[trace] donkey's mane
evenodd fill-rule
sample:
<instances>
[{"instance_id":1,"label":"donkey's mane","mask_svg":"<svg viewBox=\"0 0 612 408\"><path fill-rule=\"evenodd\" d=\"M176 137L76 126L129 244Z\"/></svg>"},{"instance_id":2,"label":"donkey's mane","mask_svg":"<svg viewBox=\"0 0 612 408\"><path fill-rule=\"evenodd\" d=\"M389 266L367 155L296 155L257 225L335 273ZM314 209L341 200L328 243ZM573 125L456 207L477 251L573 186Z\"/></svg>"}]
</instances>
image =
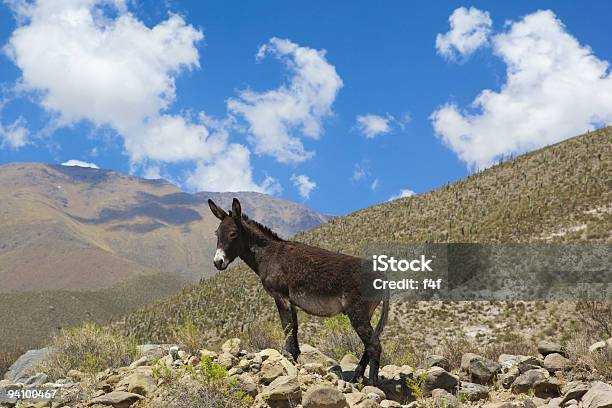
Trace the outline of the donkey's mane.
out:
<instances>
[{"instance_id":1,"label":"donkey's mane","mask_svg":"<svg viewBox=\"0 0 612 408\"><path fill-rule=\"evenodd\" d=\"M249 218L246 214L242 214L242 220L246 222L246 224L254 228L259 232L266 237L276 241L285 241L268 227L254 220ZM230 213L231 216L231 210Z\"/></svg>"}]
</instances>

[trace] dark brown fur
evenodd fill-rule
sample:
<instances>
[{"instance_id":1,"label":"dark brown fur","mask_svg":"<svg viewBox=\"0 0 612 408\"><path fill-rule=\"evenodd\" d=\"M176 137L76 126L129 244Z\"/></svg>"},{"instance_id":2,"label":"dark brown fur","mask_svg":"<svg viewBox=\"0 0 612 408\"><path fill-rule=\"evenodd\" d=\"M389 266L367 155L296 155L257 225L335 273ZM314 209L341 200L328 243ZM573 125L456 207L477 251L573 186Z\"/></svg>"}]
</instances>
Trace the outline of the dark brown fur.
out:
<instances>
[{"instance_id":1,"label":"dark brown fur","mask_svg":"<svg viewBox=\"0 0 612 408\"><path fill-rule=\"evenodd\" d=\"M364 344L364 353L354 373L354 379L362 378L366 365L370 364L369 378L371 383L377 383L380 357L382 351L379 338L388 317L389 303L389 292L368 290L372 279L380 276L365 268L362 259L297 242L283 240L268 228L242 215L239 201L234 198L231 210L228 214L209 199L209 205L213 214L222 221L216 233L218 238L214 264L220 270L225 269L236 257L240 257L259 277L266 291L274 298L287 339L285 349L296 361L300 353L297 335L298 331L296 307L316 316L332 316L343 312L348 316L352 325ZM383 305L381 316L376 328L372 328L370 321L375 309L382 299Z\"/></svg>"}]
</instances>

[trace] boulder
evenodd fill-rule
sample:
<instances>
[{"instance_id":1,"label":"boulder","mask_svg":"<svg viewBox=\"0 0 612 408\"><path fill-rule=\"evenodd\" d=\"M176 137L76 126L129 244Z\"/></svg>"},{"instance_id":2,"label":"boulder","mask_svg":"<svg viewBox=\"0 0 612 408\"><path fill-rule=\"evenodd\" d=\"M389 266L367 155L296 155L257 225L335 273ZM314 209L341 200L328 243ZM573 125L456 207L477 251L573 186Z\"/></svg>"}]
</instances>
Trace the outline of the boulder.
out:
<instances>
[{"instance_id":1,"label":"boulder","mask_svg":"<svg viewBox=\"0 0 612 408\"><path fill-rule=\"evenodd\" d=\"M42 373L38 373L25 380L23 385L28 386L40 386L48 382L49 378L46 374Z\"/></svg>"},{"instance_id":2,"label":"boulder","mask_svg":"<svg viewBox=\"0 0 612 408\"><path fill-rule=\"evenodd\" d=\"M339 363L341 368L343 372L353 372L358 364L359 360L355 355L351 354L345 354Z\"/></svg>"},{"instance_id":3,"label":"boulder","mask_svg":"<svg viewBox=\"0 0 612 408\"><path fill-rule=\"evenodd\" d=\"M600 381L595 381L591 386L589 390L583 395L581 403L583 408L612 408L612 385L610 385Z\"/></svg>"},{"instance_id":4,"label":"boulder","mask_svg":"<svg viewBox=\"0 0 612 408\"><path fill-rule=\"evenodd\" d=\"M360 391L363 393L369 396L370 394L374 394L379 398L371 398L379 402L387 398L387 397L384 391L379 388L372 386L366 386Z\"/></svg>"},{"instance_id":5,"label":"boulder","mask_svg":"<svg viewBox=\"0 0 612 408\"><path fill-rule=\"evenodd\" d=\"M261 396L263 400L278 401L289 401L296 402L301 399L301 393L300 384L296 376L280 376L273 381L262 390Z\"/></svg>"},{"instance_id":6,"label":"boulder","mask_svg":"<svg viewBox=\"0 0 612 408\"><path fill-rule=\"evenodd\" d=\"M585 383L577 381L567 382L564 386L562 386L561 390L563 397L561 404L563 404L570 400L580 400L583 396L588 390L589 386Z\"/></svg>"},{"instance_id":7,"label":"boulder","mask_svg":"<svg viewBox=\"0 0 612 408\"><path fill-rule=\"evenodd\" d=\"M157 389L157 381L151 376L141 373L137 372L128 376L124 382L127 383L127 388L128 392L138 394L143 396L147 396L153 392Z\"/></svg>"},{"instance_id":8,"label":"boulder","mask_svg":"<svg viewBox=\"0 0 612 408\"><path fill-rule=\"evenodd\" d=\"M561 355L567 358L567 354L564 348L560 345L554 342L546 340L544 340L538 343L538 352L545 357L550 354L556 353Z\"/></svg>"},{"instance_id":9,"label":"boulder","mask_svg":"<svg viewBox=\"0 0 612 408\"><path fill-rule=\"evenodd\" d=\"M481 356L473 353L466 353L462 355L460 368L464 371L469 372L469 367L472 361L478 359L485 359Z\"/></svg>"},{"instance_id":10,"label":"boulder","mask_svg":"<svg viewBox=\"0 0 612 408\"><path fill-rule=\"evenodd\" d=\"M461 399L463 398L468 401L476 401L489 398L489 388L483 385L478 384L469 382L462 381L459 388L457 392L457 396Z\"/></svg>"},{"instance_id":11,"label":"boulder","mask_svg":"<svg viewBox=\"0 0 612 408\"><path fill-rule=\"evenodd\" d=\"M391 400L384 400L379 403L381 408L400 408L401 406L402 405L398 402Z\"/></svg>"},{"instance_id":12,"label":"boulder","mask_svg":"<svg viewBox=\"0 0 612 408\"><path fill-rule=\"evenodd\" d=\"M558 371L562 371L567 369L570 364L570 360L566 358L566 357L559 353L549 353L544 359L544 367L551 373Z\"/></svg>"},{"instance_id":13,"label":"boulder","mask_svg":"<svg viewBox=\"0 0 612 408\"><path fill-rule=\"evenodd\" d=\"M524 373L528 371L533 369L537 369L543 367L543 360L536 357L530 356L517 356L518 358L517 365L521 373Z\"/></svg>"},{"instance_id":14,"label":"boulder","mask_svg":"<svg viewBox=\"0 0 612 408\"><path fill-rule=\"evenodd\" d=\"M459 408L461 405L456 397L443 389L434 389L431 394L433 398L434 402L434 406L437 408Z\"/></svg>"},{"instance_id":15,"label":"boulder","mask_svg":"<svg viewBox=\"0 0 612 408\"><path fill-rule=\"evenodd\" d=\"M237 376L230 378L235 381L235 385L238 389L247 394L254 397L258 394L258 389L257 385L256 380L250 373L244 373Z\"/></svg>"},{"instance_id":16,"label":"boulder","mask_svg":"<svg viewBox=\"0 0 612 408\"><path fill-rule=\"evenodd\" d=\"M560 393L561 384L559 380L553 377L550 377L536 381L533 385L534 395L540 398L548 398L559 397Z\"/></svg>"},{"instance_id":17,"label":"boulder","mask_svg":"<svg viewBox=\"0 0 612 408\"><path fill-rule=\"evenodd\" d=\"M52 350L51 346L46 348L30 350L22 355L12 364L4 375L4 379L14 382L22 382L31 375L27 374L34 370L37 365L49 355Z\"/></svg>"},{"instance_id":18,"label":"boulder","mask_svg":"<svg viewBox=\"0 0 612 408\"><path fill-rule=\"evenodd\" d=\"M539 381L543 380L549 377L548 371L544 369L541 368L529 370L525 372L518 376L511 386L512 392L516 394L523 393L528 393L532 389L534 384Z\"/></svg>"},{"instance_id":19,"label":"boulder","mask_svg":"<svg viewBox=\"0 0 612 408\"><path fill-rule=\"evenodd\" d=\"M114 391L95 398L90 401L88 405L93 405L97 404L102 405L111 406L115 408L128 408L142 398L140 395L133 393L121 391Z\"/></svg>"},{"instance_id":20,"label":"boulder","mask_svg":"<svg viewBox=\"0 0 612 408\"><path fill-rule=\"evenodd\" d=\"M304 408L348 408L349 405L343 393L331 386L325 385L316 385L312 387L303 395L302 404Z\"/></svg>"},{"instance_id":21,"label":"boulder","mask_svg":"<svg viewBox=\"0 0 612 408\"><path fill-rule=\"evenodd\" d=\"M394 381L402 380L413 375L414 369L407 365L400 366L394 365L386 365L379 370L379 378L386 380L396 380Z\"/></svg>"},{"instance_id":22,"label":"boulder","mask_svg":"<svg viewBox=\"0 0 612 408\"><path fill-rule=\"evenodd\" d=\"M269 384L277 378L281 376L295 376L298 374L297 369L292 363L279 353L270 353L261 365L260 372L260 381L264 384Z\"/></svg>"},{"instance_id":23,"label":"boulder","mask_svg":"<svg viewBox=\"0 0 612 408\"><path fill-rule=\"evenodd\" d=\"M240 354L242 343L240 339L238 338L233 338L228 340L221 346L222 352L228 353L234 356L238 356Z\"/></svg>"},{"instance_id":24,"label":"boulder","mask_svg":"<svg viewBox=\"0 0 612 408\"><path fill-rule=\"evenodd\" d=\"M500 364L491 360L486 359L482 358L475 358L470 361L468 367L468 371L470 374L472 381L481 384L487 384L491 383L494 378L496 374L500 372L502 368Z\"/></svg>"},{"instance_id":25,"label":"boulder","mask_svg":"<svg viewBox=\"0 0 612 408\"><path fill-rule=\"evenodd\" d=\"M432 367L427 371L424 383L424 391L425 395L429 395L434 389L451 389L455 387L459 382L459 378L440 367Z\"/></svg>"},{"instance_id":26,"label":"boulder","mask_svg":"<svg viewBox=\"0 0 612 408\"><path fill-rule=\"evenodd\" d=\"M607 347L607 345L605 341L600 341L593 344L589 347L589 352L593 353L597 352L602 351Z\"/></svg>"},{"instance_id":27,"label":"boulder","mask_svg":"<svg viewBox=\"0 0 612 408\"><path fill-rule=\"evenodd\" d=\"M225 352L222 352L217 358L217 363L222 366L226 369L229 369L238 363L239 360L233 355L229 353Z\"/></svg>"},{"instance_id":28,"label":"boulder","mask_svg":"<svg viewBox=\"0 0 612 408\"><path fill-rule=\"evenodd\" d=\"M364 394L360 392L355 391L355 392L345 394L345 398L351 408L378 408L381 406L371 399L370 399Z\"/></svg>"},{"instance_id":29,"label":"boulder","mask_svg":"<svg viewBox=\"0 0 612 408\"><path fill-rule=\"evenodd\" d=\"M520 372L518 368L516 367L512 367L505 373L498 376L498 384L505 388L509 388L519 376Z\"/></svg>"},{"instance_id":30,"label":"boulder","mask_svg":"<svg viewBox=\"0 0 612 408\"><path fill-rule=\"evenodd\" d=\"M440 367L449 372L451 369L449 360L445 357L438 355L428 355L423 361L419 367L420 368Z\"/></svg>"},{"instance_id":31,"label":"boulder","mask_svg":"<svg viewBox=\"0 0 612 408\"><path fill-rule=\"evenodd\" d=\"M329 367L337 364L337 362L324 354L316 348L308 344L301 345L301 353L298 359L298 362L305 365L308 364L320 364L326 369Z\"/></svg>"}]
</instances>

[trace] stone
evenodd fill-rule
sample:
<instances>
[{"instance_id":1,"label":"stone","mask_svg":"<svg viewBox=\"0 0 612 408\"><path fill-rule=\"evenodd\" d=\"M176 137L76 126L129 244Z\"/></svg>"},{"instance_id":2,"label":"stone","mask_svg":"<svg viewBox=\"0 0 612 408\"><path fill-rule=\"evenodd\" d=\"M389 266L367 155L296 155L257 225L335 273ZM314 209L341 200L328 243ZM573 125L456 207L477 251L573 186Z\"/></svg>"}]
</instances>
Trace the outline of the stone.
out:
<instances>
[{"instance_id":1,"label":"stone","mask_svg":"<svg viewBox=\"0 0 612 408\"><path fill-rule=\"evenodd\" d=\"M295 402L301 400L301 391L300 384L296 376L280 376L263 389L261 395L264 400L277 401L289 401Z\"/></svg>"},{"instance_id":2,"label":"stone","mask_svg":"<svg viewBox=\"0 0 612 408\"><path fill-rule=\"evenodd\" d=\"M391 400L383 400L379 404L381 408L397 408L401 407L401 404L398 402Z\"/></svg>"},{"instance_id":3,"label":"stone","mask_svg":"<svg viewBox=\"0 0 612 408\"><path fill-rule=\"evenodd\" d=\"M322 376L326 374L326 371L323 365L319 363L307 363L302 366L307 373L318 374Z\"/></svg>"},{"instance_id":4,"label":"stone","mask_svg":"<svg viewBox=\"0 0 612 408\"><path fill-rule=\"evenodd\" d=\"M612 385L610 385L600 381L595 381L591 386L589 390L583 395L581 403L583 408L612 408Z\"/></svg>"},{"instance_id":5,"label":"stone","mask_svg":"<svg viewBox=\"0 0 612 408\"><path fill-rule=\"evenodd\" d=\"M460 368L464 371L469 372L469 367L473 360L478 359L483 359L483 357L479 355L472 353L466 353L462 355Z\"/></svg>"},{"instance_id":6,"label":"stone","mask_svg":"<svg viewBox=\"0 0 612 408\"><path fill-rule=\"evenodd\" d=\"M440 367L432 367L427 371L424 383L424 389L425 395L429 395L431 391L438 388L443 389L451 389L455 387L459 382L459 378L456 376L447 372L447 371Z\"/></svg>"},{"instance_id":7,"label":"stone","mask_svg":"<svg viewBox=\"0 0 612 408\"><path fill-rule=\"evenodd\" d=\"M570 364L570 360L566 358L566 357L559 353L549 353L544 359L544 367L551 373L558 371L562 371L568 369Z\"/></svg>"},{"instance_id":8,"label":"stone","mask_svg":"<svg viewBox=\"0 0 612 408\"><path fill-rule=\"evenodd\" d=\"M141 366L145 366L149 364L149 359L147 356L143 356L138 359L132 362L129 366L130 369L133 369Z\"/></svg>"},{"instance_id":9,"label":"stone","mask_svg":"<svg viewBox=\"0 0 612 408\"><path fill-rule=\"evenodd\" d=\"M513 393L517 394L524 393L528 393L532 389L534 384L538 381L544 380L549 377L548 371L544 369L541 368L529 370L523 373L516 378L511 387Z\"/></svg>"},{"instance_id":10,"label":"stone","mask_svg":"<svg viewBox=\"0 0 612 408\"><path fill-rule=\"evenodd\" d=\"M97 404L102 405L111 406L115 408L128 408L142 398L140 395L133 393L121 391L114 391L95 398L90 401L89 405Z\"/></svg>"},{"instance_id":11,"label":"stone","mask_svg":"<svg viewBox=\"0 0 612 408\"><path fill-rule=\"evenodd\" d=\"M561 384L559 380L553 377L549 377L544 379L536 381L533 385L534 395L540 398L546 398L559 397L560 393Z\"/></svg>"},{"instance_id":12,"label":"stone","mask_svg":"<svg viewBox=\"0 0 612 408\"><path fill-rule=\"evenodd\" d=\"M428 355L423 361L419 367L420 368L440 367L449 372L451 369L449 360L445 357L438 355Z\"/></svg>"},{"instance_id":13,"label":"stone","mask_svg":"<svg viewBox=\"0 0 612 408\"><path fill-rule=\"evenodd\" d=\"M381 402L381 396L375 393L371 392L366 394L366 397L371 400L376 402L377 403Z\"/></svg>"},{"instance_id":14,"label":"stone","mask_svg":"<svg viewBox=\"0 0 612 408\"><path fill-rule=\"evenodd\" d=\"M254 398L258 393L258 390L256 380L250 373L243 373L238 376L234 377L236 381L237 388Z\"/></svg>"},{"instance_id":15,"label":"stone","mask_svg":"<svg viewBox=\"0 0 612 408\"><path fill-rule=\"evenodd\" d=\"M519 377L520 373L519 369L516 367L512 367L505 373L498 376L498 383L505 388L509 388L518 377Z\"/></svg>"},{"instance_id":16,"label":"stone","mask_svg":"<svg viewBox=\"0 0 612 408\"><path fill-rule=\"evenodd\" d=\"M569 407L578 406L578 401L574 399L568 400L570 401L565 402L563 406L565 407Z\"/></svg>"},{"instance_id":17,"label":"stone","mask_svg":"<svg viewBox=\"0 0 612 408\"><path fill-rule=\"evenodd\" d=\"M78 382L83 381L87 376L88 375L80 371L73 369L68 371L67 376L72 379Z\"/></svg>"},{"instance_id":18,"label":"stone","mask_svg":"<svg viewBox=\"0 0 612 408\"><path fill-rule=\"evenodd\" d=\"M556 353L561 355L567 358L567 354L564 348L560 345L554 342L546 340L538 342L538 352L545 357L550 354Z\"/></svg>"},{"instance_id":19,"label":"stone","mask_svg":"<svg viewBox=\"0 0 612 408\"><path fill-rule=\"evenodd\" d=\"M38 373L28 378L24 383L25 386L39 386L44 384L48 382L49 378L46 374L42 373Z\"/></svg>"},{"instance_id":20,"label":"stone","mask_svg":"<svg viewBox=\"0 0 612 408\"><path fill-rule=\"evenodd\" d=\"M398 381L412 376L414 372L413 368L407 365L400 366L394 365L386 365L379 370L379 376L381 379Z\"/></svg>"},{"instance_id":21,"label":"stone","mask_svg":"<svg viewBox=\"0 0 612 408\"><path fill-rule=\"evenodd\" d=\"M470 374L472 381L481 384L487 384L491 383L497 373L501 371L501 365L494 361L482 358L476 358L472 359L468 366L468 371Z\"/></svg>"},{"instance_id":22,"label":"stone","mask_svg":"<svg viewBox=\"0 0 612 408\"><path fill-rule=\"evenodd\" d=\"M127 383L127 392L133 393L145 396L149 395L157 389L157 382L152 376L146 375L142 373L135 373L130 375L123 381Z\"/></svg>"},{"instance_id":23,"label":"stone","mask_svg":"<svg viewBox=\"0 0 612 408\"><path fill-rule=\"evenodd\" d=\"M226 369L229 369L238 363L238 359L233 355L229 353L226 352L222 352L217 358L217 363L222 366Z\"/></svg>"},{"instance_id":24,"label":"stone","mask_svg":"<svg viewBox=\"0 0 612 408\"><path fill-rule=\"evenodd\" d=\"M597 352L602 351L607 347L607 345L605 341L600 341L593 344L589 347L589 352L593 353Z\"/></svg>"},{"instance_id":25,"label":"stone","mask_svg":"<svg viewBox=\"0 0 612 408\"><path fill-rule=\"evenodd\" d=\"M434 400L434 406L437 408L459 408L461 405L456 397L443 389L434 389L431 394Z\"/></svg>"},{"instance_id":26,"label":"stone","mask_svg":"<svg viewBox=\"0 0 612 408\"><path fill-rule=\"evenodd\" d=\"M316 385L307 390L302 399L302 404L304 408L348 408L349 405L344 394L334 387L326 385Z\"/></svg>"},{"instance_id":27,"label":"stone","mask_svg":"<svg viewBox=\"0 0 612 408\"><path fill-rule=\"evenodd\" d=\"M343 372L353 372L359 362L359 360L355 355L349 354L345 354L341 360L339 364Z\"/></svg>"},{"instance_id":28,"label":"stone","mask_svg":"<svg viewBox=\"0 0 612 408\"><path fill-rule=\"evenodd\" d=\"M14 382L22 382L30 376L29 373L44 359L51 353L52 349L50 346L45 348L37 349L27 351L22 355L12 364L4 375L4 379Z\"/></svg>"},{"instance_id":29,"label":"stone","mask_svg":"<svg viewBox=\"0 0 612 408\"><path fill-rule=\"evenodd\" d=\"M462 381L456 395L461 399L464 398L468 401L476 401L489 398L489 388L483 385L469 382Z\"/></svg>"},{"instance_id":30,"label":"stone","mask_svg":"<svg viewBox=\"0 0 612 408\"><path fill-rule=\"evenodd\" d=\"M222 345L221 350L226 353L228 353L234 356L238 356L240 354L242 343L240 339L238 338L233 338L228 340Z\"/></svg>"},{"instance_id":31,"label":"stone","mask_svg":"<svg viewBox=\"0 0 612 408\"><path fill-rule=\"evenodd\" d=\"M387 397L384 391L379 388L372 386L366 386L360 391L363 393L367 395L372 394L376 394L378 397L377 401L379 402L387 398Z\"/></svg>"},{"instance_id":32,"label":"stone","mask_svg":"<svg viewBox=\"0 0 612 408\"><path fill-rule=\"evenodd\" d=\"M298 362L304 365L309 364L319 364L326 369L332 366L337 364L337 362L324 354L316 348L308 344L301 345L301 353L298 358Z\"/></svg>"},{"instance_id":33,"label":"stone","mask_svg":"<svg viewBox=\"0 0 612 408\"><path fill-rule=\"evenodd\" d=\"M576 400L580 400L583 396L589 390L589 386L585 383L577 381L567 382L564 386L562 386L561 390L563 397L561 404L563 404L572 399Z\"/></svg>"},{"instance_id":34,"label":"stone","mask_svg":"<svg viewBox=\"0 0 612 408\"><path fill-rule=\"evenodd\" d=\"M525 372L533 369L537 369L543 367L543 360L536 357L530 356L517 356L518 358L517 365L521 374Z\"/></svg>"},{"instance_id":35,"label":"stone","mask_svg":"<svg viewBox=\"0 0 612 408\"><path fill-rule=\"evenodd\" d=\"M171 358L173 362L178 359L179 359L179 347L177 346L173 346L169 348L168 354Z\"/></svg>"},{"instance_id":36,"label":"stone","mask_svg":"<svg viewBox=\"0 0 612 408\"><path fill-rule=\"evenodd\" d=\"M208 358L212 360L216 359L218 355L216 352L205 349L201 349L199 352L200 356L201 359L205 359Z\"/></svg>"},{"instance_id":37,"label":"stone","mask_svg":"<svg viewBox=\"0 0 612 408\"><path fill-rule=\"evenodd\" d=\"M296 376L298 373L297 369L292 363L279 353L270 353L261 365L260 372L260 382L266 384L270 383L280 376Z\"/></svg>"}]
</instances>

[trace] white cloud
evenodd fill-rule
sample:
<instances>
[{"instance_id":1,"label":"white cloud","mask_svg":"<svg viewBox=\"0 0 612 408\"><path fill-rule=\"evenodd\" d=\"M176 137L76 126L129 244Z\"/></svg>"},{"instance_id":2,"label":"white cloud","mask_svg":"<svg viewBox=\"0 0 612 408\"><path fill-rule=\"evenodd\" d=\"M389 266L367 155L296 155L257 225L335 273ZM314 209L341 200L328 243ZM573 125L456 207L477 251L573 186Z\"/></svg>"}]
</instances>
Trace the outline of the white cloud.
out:
<instances>
[{"instance_id":1,"label":"white cloud","mask_svg":"<svg viewBox=\"0 0 612 408\"><path fill-rule=\"evenodd\" d=\"M323 120L332 114L332 105L343 82L336 72L335 67L327 62L324 50L317 50L300 46L286 39L273 38L260 48L257 55L259 60L267 55L273 55L284 63L291 73L291 77L288 83L276 89L260 93L249 90L242 91L237 98L228 99L228 109L232 112L240 115L248 122L249 139L257 154L266 154L272 156L278 161L284 163L300 163L312 157L314 152L305 150L300 136L318 139L323 131Z\"/></svg>"},{"instance_id":2,"label":"white cloud","mask_svg":"<svg viewBox=\"0 0 612 408\"><path fill-rule=\"evenodd\" d=\"M491 165L499 156L511 153L520 153L560 141L595 127L612 123L612 80L608 62L597 58L589 47L581 45L566 29L551 11L538 11L508 25L508 30L493 37L493 52L507 64L506 81L499 92L487 89L483 90L472 103L472 110L461 110L454 104L443 105L430 116L436 133L470 167L481 168Z\"/></svg>"},{"instance_id":3,"label":"white cloud","mask_svg":"<svg viewBox=\"0 0 612 408\"><path fill-rule=\"evenodd\" d=\"M370 176L369 175L369 171L367 163L356 163L354 166L353 172L351 177L351 181L353 182L357 182L365 179Z\"/></svg>"},{"instance_id":4,"label":"white cloud","mask_svg":"<svg viewBox=\"0 0 612 408\"><path fill-rule=\"evenodd\" d=\"M380 183L378 178L376 178L372 183L370 187L372 191L374 191L378 189Z\"/></svg>"},{"instance_id":5,"label":"white cloud","mask_svg":"<svg viewBox=\"0 0 612 408\"><path fill-rule=\"evenodd\" d=\"M187 178L186 183L188 187L198 191L253 191L271 194L275 194L280 193L281 188L277 181L271 177L267 177L261 184L254 183L250 162L250 153L247 148L239 144L230 144L225 150L220 153L218 158L212 162L198 162L195 170Z\"/></svg>"},{"instance_id":6,"label":"white cloud","mask_svg":"<svg viewBox=\"0 0 612 408\"><path fill-rule=\"evenodd\" d=\"M416 195L417 194L413 191L408 189L401 189L399 193L390 197L388 200L389 201L395 200L401 198L408 197Z\"/></svg>"},{"instance_id":7,"label":"white cloud","mask_svg":"<svg viewBox=\"0 0 612 408\"><path fill-rule=\"evenodd\" d=\"M8 147L12 149L17 150L29 143L28 139L29 133L25 125L25 120L20 117L12 123L7 126L3 126L0 122L0 147Z\"/></svg>"},{"instance_id":8,"label":"white cloud","mask_svg":"<svg viewBox=\"0 0 612 408\"><path fill-rule=\"evenodd\" d=\"M65 162L61 163L61 165L66 166L72 166L90 168L99 169L99 167L94 163L90 162L86 162L78 160L73 159Z\"/></svg>"},{"instance_id":9,"label":"white cloud","mask_svg":"<svg viewBox=\"0 0 612 408\"><path fill-rule=\"evenodd\" d=\"M142 172L142 177L146 179L156 180L158 179L162 179L161 172L161 167L157 165L151 165L145 167Z\"/></svg>"},{"instance_id":10,"label":"white cloud","mask_svg":"<svg viewBox=\"0 0 612 408\"><path fill-rule=\"evenodd\" d=\"M390 116L384 117L378 115L370 114L364 115L358 115L356 118L356 128L367 138L374 138L379 135L391 132L391 121L394 119Z\"/></svg>"},{"instance_id":11,"label":"white cloud","mask_svg":"<svg viewBox=\"0 0 612 408\"><path fill-rule=\"evenodd\" d=\"M291 179L293 185L297 188L300 195L305 200L309 199L311 191L316 188L317 184L306 175L300 175L292 174Z\"/></svg>"},{"instance_id":12,"label":"white cloud","mask_svg":"<svg viewBox=\"0 0 612 408\"><path fill-rule=\"evenodd\" d=\"M450 31L444 34L438 34L436 37L436 48L439 54L448 59L455 59L459 57L467 58L480 47L486 43L491 29L492 23L489 13L473 7L467 9L463 7L455 9L449 18L450 27Z\"/></svg>"}]
</instances>

